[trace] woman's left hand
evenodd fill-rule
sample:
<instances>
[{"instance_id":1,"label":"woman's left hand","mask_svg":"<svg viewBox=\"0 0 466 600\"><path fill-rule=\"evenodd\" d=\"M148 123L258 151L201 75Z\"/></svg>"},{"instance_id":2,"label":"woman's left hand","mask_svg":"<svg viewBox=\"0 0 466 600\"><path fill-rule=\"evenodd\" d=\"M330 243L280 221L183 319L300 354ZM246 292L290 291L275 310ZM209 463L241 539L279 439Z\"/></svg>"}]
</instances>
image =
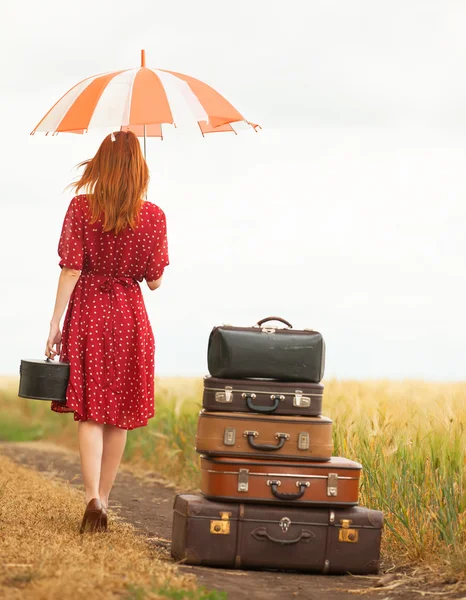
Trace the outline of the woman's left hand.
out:
<instances>
[{"instance_id":1,"label":"woman's left hand","mask_svg":"<svg viewBox=\"0 0 466 600\"><path fill-rule=\"evenodd\" d=\"M46 346L45 355L49 358L54 359L56 355L60 355L62 335L58 324L50 324L50 330ZM54 351L53 346L57 347Z\"/></svg>"}]
</instances>

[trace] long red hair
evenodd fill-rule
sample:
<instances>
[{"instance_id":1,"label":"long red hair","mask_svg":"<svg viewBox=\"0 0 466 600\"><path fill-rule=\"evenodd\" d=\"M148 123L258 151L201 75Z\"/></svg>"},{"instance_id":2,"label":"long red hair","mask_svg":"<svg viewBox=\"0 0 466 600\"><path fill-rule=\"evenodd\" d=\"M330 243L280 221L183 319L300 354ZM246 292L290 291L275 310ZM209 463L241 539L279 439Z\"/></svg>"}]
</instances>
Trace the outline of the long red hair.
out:
<instances>
[{"instance_id":1,"label":"long red hair","mask_svg":"<svg viewBox=\"0 0 466 600\"><path fill-rule=\"evenodd\" d=\"M117 234L128 225L133 229L137 226L139 214L143 201L143 197L148 188L149 178L149 171L141 150L139 142L134 133L120 131L109 135L104 139L94 157L79 164L78 167L84 167L84 171L79 181L70 185L78 193L82 188L88 196L90 211L90 222L93 223L102 218L103 231L113 231Z\"/></svg>"}]
</instances>

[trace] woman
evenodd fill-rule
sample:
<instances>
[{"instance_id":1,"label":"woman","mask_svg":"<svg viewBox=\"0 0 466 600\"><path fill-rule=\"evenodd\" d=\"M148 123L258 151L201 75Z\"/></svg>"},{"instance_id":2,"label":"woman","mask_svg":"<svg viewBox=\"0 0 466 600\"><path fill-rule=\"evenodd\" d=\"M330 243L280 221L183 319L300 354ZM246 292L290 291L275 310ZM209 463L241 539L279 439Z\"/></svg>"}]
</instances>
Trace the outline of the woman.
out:
<instances>
[{"instance_id":1,"label":"woman","mask_svg":"<svg viewBox=\"0 0 466 600\"><path fill-rule=\"evenodd\" d=\"M154 339L139 284L144 278L152 291L160 286L164 269L169 263L167 245L165 215L159 207L143 199L148 187L149 173L136 136L130 132L117 132L106 137L93 159L80 163L84 169L81 179L73 186L77 194L81 189L87 193L73 197L66 214L59 243L61 272L45 355L51 359L58 355L61 361L70 363L70 375L65 404L53 402L51 408L57 412L74 412L74 418L78 423L78 435L82 474L87 504L80 531L98 531L107 529L107 509L109 497L125 447L127 430L145 426L154 415ZM68 303L62 335L59 324Z\"/></svg>"}]
</instances>

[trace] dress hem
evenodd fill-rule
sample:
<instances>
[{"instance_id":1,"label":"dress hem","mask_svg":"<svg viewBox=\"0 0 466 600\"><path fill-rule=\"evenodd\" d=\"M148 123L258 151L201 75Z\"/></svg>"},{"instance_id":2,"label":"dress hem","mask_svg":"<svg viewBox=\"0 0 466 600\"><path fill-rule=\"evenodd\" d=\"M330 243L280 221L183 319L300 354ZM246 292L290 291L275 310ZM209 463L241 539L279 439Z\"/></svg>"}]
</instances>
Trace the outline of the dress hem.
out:
<instances>
[{"instance_id":1,"label":"dress hem","mask_svg":"<svg viewBox=\"0 0 466 600\"><path fill-rule=\"evenodd\" d=\"M58 413L65 414L74 413L74 420L78 422L93 421L100 424L104 424L110 425L126 430L132 430L137 428L144 427L148 425L148 421L153 418L155 414L147 418L146 422L142 422L129 426L125 426L117 423L110 420L105 420L98 417L96 418L91 418L89 417L85 418L76 411L77 410L72 409L65 411L56 410L52 408L53 411Z\"/></svg>"},{"instance_id":2,"label":"dress hem","mask_svg":"<svg viewBox=\"0 0 466 600\"><path fill-rule=\"evenodd\" d=\"M149 420L155 416L155 411L143 421L139 421L130 425L125 425L116 422L112 419L106 419L102 417L89 417L79 412L78 407L84 403L78 399L73 399L69 396L76 395L70 383L67 390L67 399L65 403L56 403L52 402L51 407L51 411L58 413L65 414L74 413L74 420L78 422L82 422L90 420L103 425L108 424L126 430L132 430L138 428L147 426Z\"/></svg>"}]
</instances>

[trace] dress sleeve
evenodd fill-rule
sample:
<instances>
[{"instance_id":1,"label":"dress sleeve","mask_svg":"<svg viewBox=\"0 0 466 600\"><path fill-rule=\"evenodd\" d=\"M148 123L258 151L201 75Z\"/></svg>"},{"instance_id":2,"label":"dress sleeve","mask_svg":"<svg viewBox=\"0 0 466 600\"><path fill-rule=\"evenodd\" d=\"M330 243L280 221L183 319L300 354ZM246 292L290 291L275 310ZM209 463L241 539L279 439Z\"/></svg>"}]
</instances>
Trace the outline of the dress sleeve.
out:
<instances>
[{"instance_id":1,"label":"dress sleeve","mask_svg":"<svg viewBox=\"0 0 466 600\"><path fill-rule=\"evenodd\" d=\"M146 271L144 277L145 281L154 281L160 278L163 274L165 268L169 263L167 236L166 219L164 212L160 208L160 212L154 224L154 234L152 250L146 267Z\"/></svg>"},{"instance_id":2,"label":"dress sleeve","mask_svg":"<svg viewBox=\"0 0 466 600\"><path fill-rule=\"evenodd\" d=\"M76 270L82 270L83 264L83 212L79 202L79 197L74 197L70 203L63 224L59 242L58 253L61 259L59 263L60 267L65 267Z\"/></svg>"}]
</instances>

